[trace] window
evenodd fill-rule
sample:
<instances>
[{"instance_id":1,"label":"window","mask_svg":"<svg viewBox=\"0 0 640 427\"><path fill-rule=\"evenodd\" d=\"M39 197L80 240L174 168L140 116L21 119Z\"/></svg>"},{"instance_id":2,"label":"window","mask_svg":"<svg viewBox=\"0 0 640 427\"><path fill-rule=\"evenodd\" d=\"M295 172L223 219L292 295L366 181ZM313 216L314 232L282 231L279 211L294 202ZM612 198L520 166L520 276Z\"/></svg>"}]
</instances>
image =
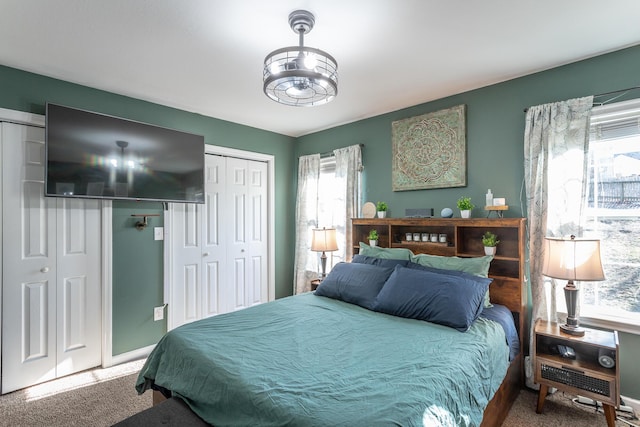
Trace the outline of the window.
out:
<instances>
[{"instance_id":1,"label":"window","mask_svg":"<svg viewBox=\"0 0 640 427\"><path fill-rule=\"evenodd\" d=\"M606 280L598 282L581 282L580 287L581 306L580 313L581 320L591 323L612 322L640 326L640 99L592 108L589 150L587 203L585 214L585 237L595 237L601 239L601 254ZM557 300L564 302L564 297Z\"/></svg>"},{"instance_id":2,"label":"window","mask_svg":"<svg viewBox=\"0 0 640 427\"><path fill-rule=\"evenodd\" d=\"M335 208L344 205L344 189L340 181L336 176L336 157L332 155L321 158L318 188L318 227L336 227L336 238L338 242L345 242L344 211ZM327 272L330 272L332 266L339 262L344 260L345 254L345 250L341 247L339 251L327 253Z\"/></svg>"}]
</instances>

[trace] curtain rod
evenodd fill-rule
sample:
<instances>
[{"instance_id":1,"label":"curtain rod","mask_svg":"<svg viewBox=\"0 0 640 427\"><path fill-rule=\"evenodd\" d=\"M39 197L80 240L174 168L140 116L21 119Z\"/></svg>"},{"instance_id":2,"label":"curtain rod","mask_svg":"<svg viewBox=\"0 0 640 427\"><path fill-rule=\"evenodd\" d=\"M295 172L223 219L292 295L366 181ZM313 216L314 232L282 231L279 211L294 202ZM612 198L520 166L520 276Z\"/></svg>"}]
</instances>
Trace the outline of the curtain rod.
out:
<instances>
[{"instance_id":1,"label":"curtain rod","mask_svg":"<svg viewBox=\"0 0 640 427\"><path fill-rule=\"evenodd\" d=\"M594 97L599 97L607 95L634 90L640 89L640 86L633 86L635 87L630 87L625 89L617 90L612 91L594 95Z\"/></svg>"},{"instance_id":2,"label":"curtain rod","mask_svg":"<svg viewBox=\"0 0 640 427\"><path fill-rule=\"evenodd\" d=\"M321 158L324 158L329 157L334 155L333 151L329 152L322 153L320 154ZM364 144L357 144L362 148L366 145Z\"/></svg>"},{"instance_id":3,"label":"curtain rod","mask_svg":"<svg viewBox=\"0 0 640 427\"><path fill-rule=\"evenodd\" d=\"M594 98L603 96L610 95L623 92L627 92L632 90L636 90L640 89L640 86L634 86L628 88L617 90L607 92L594 95ZM526 108L522 111L527 112L529 108ZM598 105L604 105L604 103L598 103ZM610 99L609 101L605 101L607 102L611 101Z\"/></svg>"}]
</instances>

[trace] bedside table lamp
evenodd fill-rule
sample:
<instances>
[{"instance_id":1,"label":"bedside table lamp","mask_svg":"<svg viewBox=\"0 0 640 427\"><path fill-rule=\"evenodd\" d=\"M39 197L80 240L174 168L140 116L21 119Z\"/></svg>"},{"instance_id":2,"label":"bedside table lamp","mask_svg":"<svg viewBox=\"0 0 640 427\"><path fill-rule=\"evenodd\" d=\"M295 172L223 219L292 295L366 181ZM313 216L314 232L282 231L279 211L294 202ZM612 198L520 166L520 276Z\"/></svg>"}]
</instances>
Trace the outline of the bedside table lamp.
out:
<instances>
[{"instance_id":1,"label":"bedside table lamp","mask_svg":"<svg viewBox=\"0 0 640 427\"><path fill-rule=\"evenodd\" d=\"M580 328L576 314L578 290L573 281L600 281L605 279L600 256L600 241L593 239L577 239L573 235L568 239L546 237L545 253L543 263L542 274L552 278L569 280L564 289L567 311L566 324L559 326L563 332L573 335L580 336L584 335L584 329Z\"/></svg>"},{"instance_id":2,"label":"bedside table lamp","mask_svg":"<svg viewBox=\"0 0 640 427\"><path fill-rule=\"evenodd\" d=\"M312 251L317 252L322 252L321 259L321 264L322 272L321 279L324 279L326 275L326 251L334 251L338 250L336 239L336 228L323 228L321 229L313 229L311 248Z\"/></svg>"}]
</instances>

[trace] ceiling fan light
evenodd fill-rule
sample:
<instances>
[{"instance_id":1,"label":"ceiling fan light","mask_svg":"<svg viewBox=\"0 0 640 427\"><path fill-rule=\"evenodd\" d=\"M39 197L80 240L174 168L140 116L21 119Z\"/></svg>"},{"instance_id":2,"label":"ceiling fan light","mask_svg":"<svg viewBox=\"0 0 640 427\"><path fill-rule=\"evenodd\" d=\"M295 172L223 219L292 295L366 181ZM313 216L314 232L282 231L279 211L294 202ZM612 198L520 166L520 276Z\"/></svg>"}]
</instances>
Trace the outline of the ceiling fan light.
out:
<instances>
[{"instance_id":1,"label":"ceiling fan light","mask_svg":"<svg viewBox=\"0 0 640 427\"><path fill-rule=\"evenodd\" d=\"M319 49L304 47L303 42L303 36L313 28L314 18L310 11L293 11L289 16L289 22L292 29L300 35L300 46L280 48L272 52L265 58L263 70L263 91L271 99L282 104L294 106L314 106L327 103L334 99L337 94L338 88L337 62L331 55Z\"/></svg>"}]
</instances>

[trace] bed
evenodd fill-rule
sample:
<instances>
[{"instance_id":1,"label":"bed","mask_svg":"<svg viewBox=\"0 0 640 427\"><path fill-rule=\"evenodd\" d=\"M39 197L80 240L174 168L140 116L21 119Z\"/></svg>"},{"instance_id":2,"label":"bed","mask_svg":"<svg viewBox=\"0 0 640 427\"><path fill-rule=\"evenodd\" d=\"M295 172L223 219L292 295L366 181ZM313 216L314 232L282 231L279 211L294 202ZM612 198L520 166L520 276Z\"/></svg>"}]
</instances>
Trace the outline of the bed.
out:
<instances>
[{"instance_id":1,"label":"bed","mask_svg":"<svg viewBox=\"0 0 640 427\"><path fill-rule=\"evenodd\" d=\"M291 297L184 325L166 334L154 349L140 373L136 385L139 393L154 389L154 401L162 400L160 396L181 398L202 420L216 426L235 425L373 426L378 425L488 426L501 424L519 390L522 371L521 340L517 332L521 290L505 289L499 284L491 287L493 305L485 296L492 279L470 278L471 274L441 270L410 261L404 262L363 255L335 267L316 291ZM487 270L490 258L482 258ZM422 286L426 279L434 285ZM423 296L423 288L432 289Z\"/></svg>"}]
</instances>

